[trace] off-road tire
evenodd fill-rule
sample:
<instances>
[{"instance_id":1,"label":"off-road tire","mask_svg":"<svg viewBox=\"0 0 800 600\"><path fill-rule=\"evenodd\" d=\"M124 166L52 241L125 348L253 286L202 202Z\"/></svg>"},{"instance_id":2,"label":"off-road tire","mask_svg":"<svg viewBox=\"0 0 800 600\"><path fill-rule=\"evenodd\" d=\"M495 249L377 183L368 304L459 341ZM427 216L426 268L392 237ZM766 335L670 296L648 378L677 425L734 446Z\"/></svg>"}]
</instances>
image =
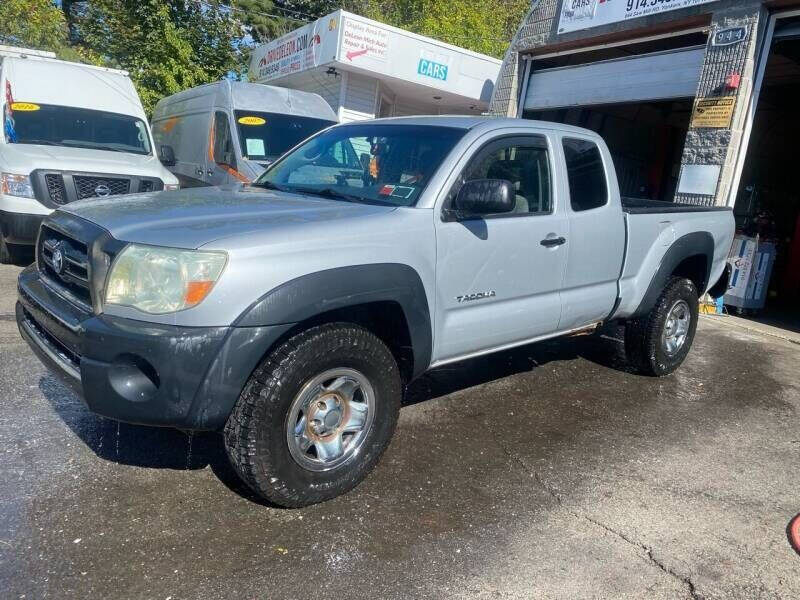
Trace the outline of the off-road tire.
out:
<instances>
[{"instance_id":1,"label":"off-road tire","mask_svg":"<svg viewBox=\"0 0 800 600\"><path fill-rule=\"evenodd\" d=\"M314 327L295 335L269 354L256 369L245 386L224 428L225 447L232 466L240 477L256 494L274 504L286 507L301 507L331 499L349 491L358 485L374 467L391 439L398 417L401 398L401 381L398 368L391 352L383 342L367 330L349 323L334 323ZM286 436L288 414L293 400L305 384L314 377L328 370L342 367L355 369L367 376L375 394L375 414L372 426L359 452L350 461L328 471L317 472L305 469L290 454Z\"/></svg>"},{"instance_id":2,"label":"off-road tire","mask_svg":"<svg viewBox=\"0 0 800 600\"><path fill-rule=\"evenodd\" d=\"M630 320L626 323L625 338L625 350L628 363L641 374L653 376L663 376L671 373L679 367L685 359L690 349L695 335L699 314L698 291L693 282L685 278L673 277L668 282L651 311L642 317ZM673 356L667 353L662 343L662 337L670 310L679 300L683 300L689 305L691 318L685 341L679 350Z\"/></svg>"}]
</instances>

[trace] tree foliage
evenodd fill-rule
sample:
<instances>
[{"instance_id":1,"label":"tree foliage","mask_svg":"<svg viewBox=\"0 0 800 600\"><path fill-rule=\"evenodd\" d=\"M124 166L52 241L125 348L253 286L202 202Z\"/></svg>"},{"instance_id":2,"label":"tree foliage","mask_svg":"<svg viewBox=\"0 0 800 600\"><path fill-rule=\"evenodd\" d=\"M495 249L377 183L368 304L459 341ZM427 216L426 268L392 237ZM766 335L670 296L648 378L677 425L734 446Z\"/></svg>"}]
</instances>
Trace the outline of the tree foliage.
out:
<instances>
[{"instance_id":1,"label":"tree foliage","mask_svg":"<svg viewBox=\"0 0 800 600\"><path fill-rule=\"evenodd\" d=\"M213 1L196 2L177 0L93 0L82 3L73 2L70 8L70 27L73 43L104 65L128 70L148 113L159 99L187 88L217 80L236 70L240 64L237 43L241 33L227 8Z\"/></svg>"},{"instance_id":2,"label":"tree foliage","mask_svg":"<svg viewBox=\"0 0 800 600\"><path fill-rule=\"evenodd\" d=\"M373 0L367 12L367 16L410 31L495 57L502 57L530 5L530 0L450 0L446 2L439 0Z\"/></svg>"},{"instance_id":3,"label":"tree foliage","mask_svg":"<svg viewBox=\"0 0 800 600\"><path fill-rule=\"evenodd\" d=\"M55 51L61 58L74 59L78 58L76 52L69 46L67 24L63 14L50 0L0 0L0 44L36 49Z\"/></svg>"}]
</instances>

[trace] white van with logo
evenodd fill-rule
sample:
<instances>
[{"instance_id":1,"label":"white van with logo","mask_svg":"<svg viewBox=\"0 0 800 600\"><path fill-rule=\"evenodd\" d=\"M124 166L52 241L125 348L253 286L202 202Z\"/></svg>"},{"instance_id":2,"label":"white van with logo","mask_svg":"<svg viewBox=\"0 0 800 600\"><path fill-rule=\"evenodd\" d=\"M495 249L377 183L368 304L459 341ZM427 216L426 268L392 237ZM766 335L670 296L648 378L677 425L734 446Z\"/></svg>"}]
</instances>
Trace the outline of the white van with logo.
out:
<instances>
[{"instance_id":1,"label":"white van with logo","mask_svg":"<svg viewBox=\"0 0 800 600\"><path fill-rule=\"evenodd\" d=\"M145 113L136 91L126 72L58 60L52 53L0 46L0 117L3 121L0 136L0 262L10 262L16 259L21 246L34 244L43 218L61 205L81 199L178 188L178 181L161 163L156 153Z\"/></svg>"},{"instance_id":2,"label":"white van with logo","mask_svg":"<svg viewBox=\"0 0 800 600\"><path fill-rule=\"evenodd\" d=\"M193 187L253 181L264 171L267 165L302 141L321 130L338 122L336 114L327 102L317 94L260 84L223 80L183 91L160 100L154 110L152 125L157 145L174 155L175 163L169 168L178 178L182 187Z\"/></svg>"}]
</instances>

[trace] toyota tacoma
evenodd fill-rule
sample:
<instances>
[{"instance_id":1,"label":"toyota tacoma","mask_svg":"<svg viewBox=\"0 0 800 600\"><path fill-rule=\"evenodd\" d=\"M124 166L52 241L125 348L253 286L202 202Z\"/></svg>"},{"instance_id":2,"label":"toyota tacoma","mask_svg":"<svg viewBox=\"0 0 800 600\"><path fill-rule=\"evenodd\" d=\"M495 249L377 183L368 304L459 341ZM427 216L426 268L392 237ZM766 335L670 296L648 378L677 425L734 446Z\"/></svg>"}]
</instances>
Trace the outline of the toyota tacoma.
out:
<instances>
[{"instance_id":1,"label":"toyota tacoma","mask_svg":"<svg viewBox=\"0 0 800 600\"><path fill-rule=\"evenodd\" d=\"M641 374L668 375L683 362L692 344L698 319L698 297L708 291L719 296L727 286L726 259L735 228L730 209L621 198L609 149L596 133L564 125L524 120L463 117L414 117L331 126L280 157L255 183L80 201L64 205L45 219L38 236L36 262L19 275L16 315L20 331L40 359L77 391L92 412L120 421L193 430L220 430L233 468L257 494L278 505L297 507L330 499L355 487L375 465L394 432L405 385L434 367L553 337L590 331L607 322L624 323L626 355Z\"/></svg>"}]
</instances>

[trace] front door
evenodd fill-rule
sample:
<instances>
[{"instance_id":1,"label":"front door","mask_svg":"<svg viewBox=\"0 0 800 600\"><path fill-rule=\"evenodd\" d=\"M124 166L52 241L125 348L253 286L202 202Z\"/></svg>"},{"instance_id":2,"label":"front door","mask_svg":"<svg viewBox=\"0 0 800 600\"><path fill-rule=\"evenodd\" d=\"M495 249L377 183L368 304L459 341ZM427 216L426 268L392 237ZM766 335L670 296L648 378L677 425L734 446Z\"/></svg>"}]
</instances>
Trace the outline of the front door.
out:
<instances>
[{"instance_id":1,"label":"front door","mask_svg":"<svg viewBox=\"0 0 800 600\"><path fill-rule=\"evenodd\" d=\"M437 299L434 362L445 361L553 333L558 330L561 308L560 292L565 271L568 224L564 208L554 202L554 166L549 138L544 135L516 135L493 140L481 148L469 162L445 201L442 216L436 215L437 243ZM448 209L463 182L475 179L502 179L510 181L516 190L515 207L511 213L479 215L459 219L449 216Z\"/></svg>"},{"instance_id":2,"label":"front door","mask_svg":"<svg viewBox=\"0 0 800 600\"><path fill-rule=\"evenodd\" d=\"M237 160L230 120L227 112L218 109L214 114L214 120L206 174L207 182L211 185L221 185L243 180L237 170Z\"/></svg>"}]
</instances>

